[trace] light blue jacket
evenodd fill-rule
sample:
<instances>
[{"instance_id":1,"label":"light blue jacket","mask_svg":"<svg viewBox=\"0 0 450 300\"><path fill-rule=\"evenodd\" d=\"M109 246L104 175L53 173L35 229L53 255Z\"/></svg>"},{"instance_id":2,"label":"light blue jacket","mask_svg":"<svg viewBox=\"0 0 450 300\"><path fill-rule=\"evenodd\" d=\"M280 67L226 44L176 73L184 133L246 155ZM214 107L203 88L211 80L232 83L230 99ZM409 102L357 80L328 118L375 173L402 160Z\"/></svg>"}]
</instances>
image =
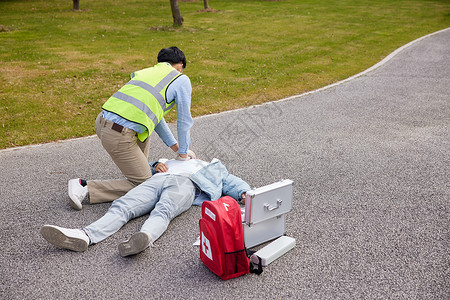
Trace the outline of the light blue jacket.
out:
<instances>
[{"instance_id":1,"label":"light blue jacket","mask_svg":"<svg viewBox=\"0 0 450 300\"><path fill-rule=\"evenodd\" d=\"M229 196L237 200L240 200L243 193L250 190L250 186L242 179L229 173L225 166L221 162L220 160L213 160L212 162L195 173L189 176L189 178L201 192L196 194L193 205L200 205L205 201L214 201L225 195ZM156 173L154 169L159 162L150 162L153 175Z\"/></svg>"}]
</instances>

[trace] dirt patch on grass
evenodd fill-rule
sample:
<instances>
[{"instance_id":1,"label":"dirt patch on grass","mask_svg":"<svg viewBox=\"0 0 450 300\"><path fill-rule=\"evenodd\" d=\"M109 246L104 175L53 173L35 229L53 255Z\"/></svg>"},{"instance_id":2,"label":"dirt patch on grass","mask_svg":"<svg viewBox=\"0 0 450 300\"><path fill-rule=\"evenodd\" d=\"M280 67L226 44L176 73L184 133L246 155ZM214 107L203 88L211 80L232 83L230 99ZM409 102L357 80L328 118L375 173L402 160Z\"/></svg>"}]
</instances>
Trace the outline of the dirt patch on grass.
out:
<instances>
[{"instance_id":1,"label":"dirt patch on grass","mask_svg":"<svg viewBox=\"0 0 450 300\"><path fill-rule=\"evenodd\" d=\"M18 29L13 28L15 27L9 26L5 26L0 24L0 32L9 32L17 30Z\"/></svg>"},{"instance_id":2,"label":"dirt patch on grass","mask_svg":"<svg viewBox=\"0 0 450 300\"><path fill-rule=\"evenodd\" d=\"M9 84L13 84L17 83L18 84L24 82L33 78L37 78L46 76L51 72L47 71L29 67L28 68L20 66L8 65L4 65L0 67L0 73L8 80Z\"/></svg>"},{"instance_id":3,"label":"dirt patch on grass","mask_svg":"<svg viewBox=\"0 0 450 300\"><path fill-rule=\"evenodd\" d=\"M208 9L197 10L197 12L207 12L216 13L221 11L219 10L214 9L210 8L206 8Z\"/></svg>"},{"instance_id":4,"label":"dirt patch on grass","mask_svg":"<svg viewBox=\"0 0 450 300\"><path fill-rule=\"evenodd\" d=\"M72 9L69 11L81 13L84 12L88 12L92 10L89 9Z\"/></svg>"},{"instance_id":5,"label":"dirt patch on grass","mask_svg":"<svg viewBox=\"0 0 450 300\"><path fill-rule=\"evenodd\" d=\"M157 31L176 32L180 32L184 31L191 32L195 32L199 30L194 28L189 28L181 26L180 27L168 26L155 26L153 27L149 27L148 29L152 31Z\"/></svg>"}]
</instances>

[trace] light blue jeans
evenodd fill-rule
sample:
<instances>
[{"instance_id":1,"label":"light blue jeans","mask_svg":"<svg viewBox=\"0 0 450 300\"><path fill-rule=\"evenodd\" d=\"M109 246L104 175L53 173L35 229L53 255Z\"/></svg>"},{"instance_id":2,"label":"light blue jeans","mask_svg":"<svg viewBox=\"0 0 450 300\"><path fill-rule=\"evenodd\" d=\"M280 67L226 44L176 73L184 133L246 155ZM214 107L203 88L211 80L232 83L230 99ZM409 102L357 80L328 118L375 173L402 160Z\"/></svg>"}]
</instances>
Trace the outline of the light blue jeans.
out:
<instances>
[{"instance_id":1,"label":"light blue jeans","mask_svg":"<svg viewBox=\"0 0 450 300\"><path fill-rule=\"evenodd\" d=\"M90 238L90 244L98 243L116 232L131 219L139 217L151 212L149 217L141 227L141 231L146 232L150 237L152 243L156 241L164 232L167 228L171 220L190 208L193 202L195 195L195 187L191 180L184 176L167 174L169 175L160 175L152 177L131 190L123 196L112 202L112 204L105 215L93 223L83 229Z\"/></svg>"}]
</instances>

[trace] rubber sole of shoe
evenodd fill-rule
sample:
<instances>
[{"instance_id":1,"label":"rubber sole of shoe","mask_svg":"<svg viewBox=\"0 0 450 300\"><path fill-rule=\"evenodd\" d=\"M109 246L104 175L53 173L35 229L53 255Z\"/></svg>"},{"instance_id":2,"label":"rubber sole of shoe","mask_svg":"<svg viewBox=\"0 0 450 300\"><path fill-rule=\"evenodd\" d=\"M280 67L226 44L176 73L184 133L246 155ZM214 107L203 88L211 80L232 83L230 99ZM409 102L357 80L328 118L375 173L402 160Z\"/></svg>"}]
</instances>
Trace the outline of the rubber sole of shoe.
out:
<instances>
[{"instance_id":1,"label":"rubber sole of shoe","mask_svg":"<svg viewBox=\"0 0 450 300\"><path fill-rule=\"evenodd\" d=\"M41 229L41 235L50 243L56 246L74 251L80 252L88 250L88 243L84 240L80 238L69 237L56 228L52 226L48 226L44 225Z\"/></svg>"},{"instance_id":2,"label":"rubber sole of shoe","mask_svg":"<svg viewBox=\"0 0 450 300\"><path fill-rule=\"evenodd\" d=\"M118 245L119 254L123 257L124 257L136 254L141 252L147 248L149 246L150 242L149 236L145 233L143 232L137 232L131 236L129 240L123 242Z\"/></svg>"},{"instance_id":3,"label":"rubber sole of shoe","mask_svg":"<svg viewBox=\"0 0 450 300\"><path fill-rule=\"evenodd\" d=\"M71 207L77 210L81 210L82 208L82 206L83 205L79 204L73 200L73 199L69 197L69 203Z\"/></svg>"},{"instance_id":4,"label":"rubber sole of shoe","mask_svg":"<svg viewBox=\"0 0 450 300\"><path fill-rule=\"evenodd\" d=\"M76 199L72 192L72 182L77 180L79 179L73 179L68 181L68 187L69 203L71 207L77 210L81 210L82 209L82 205L80 201Z\"/></svg>"}]
</instances>

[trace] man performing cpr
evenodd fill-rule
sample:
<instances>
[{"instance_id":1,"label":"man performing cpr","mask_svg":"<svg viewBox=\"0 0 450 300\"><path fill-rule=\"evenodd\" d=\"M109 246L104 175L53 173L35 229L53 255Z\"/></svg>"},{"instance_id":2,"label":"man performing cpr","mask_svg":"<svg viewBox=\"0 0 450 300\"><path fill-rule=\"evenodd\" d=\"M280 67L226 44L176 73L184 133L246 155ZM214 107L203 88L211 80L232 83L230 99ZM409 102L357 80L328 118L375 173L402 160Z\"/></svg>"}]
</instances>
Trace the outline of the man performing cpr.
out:
<instances>
[{"instance_id":1,"label":"man performing cpr","mask_svg":"<svg viewBox=\"0 0 450 300\"><path fill-rule=\"evenodd\" d=\"M218 199L224 195L230 196L236 200L245 200L245 193L250 190L249 185L240 178L228 173L226 168L219 160L215 159L210 163L197 159L193 159L185 161L170 160L165 163L161 162L150 163L153 176L113 202L105 215L93 223L81 229L71 229L50 225L44 225L41 229L42 236L53 245L75 251L86 251L89 245L98 243L116 232L125 224L132 219L151 213L139 232L133 234L128 240L118 244L118 249L121 256L127 256L139 253L149 247L163 234L171 220L185 211L192 205L200 205L205 201Z\"/></svg>"},{"instance_id":2,"label":"man performing cpr","mask_svg":"<svg viewBox=\"0 0 450 300\"><path fill-rule=\"evenodd\" d=\"M157 58L158 64L152 67L137 71L131 74L131 80L122 87L105 102L95 122L95 130L103 146L126 179L108 180L86 180L78 178L70 180L68 184L68 192L71 206L78 210L82 209L81 202L88 197L91 203L110 202L116 199L152 176L148 161L150 141L149 137L154 130L167 146L177 153L177 160L188 160L190 156L195 159L195 153L189 150L190 142L190 130L193 124L193 120L190 112L192 87L188 76L184 75L183 71L186 66L186 59L184 53L176 47L170 47L160 50ZM178 143L163 117L176 105L177 115L177 123Z\"/></svg>"}]
</instances>

